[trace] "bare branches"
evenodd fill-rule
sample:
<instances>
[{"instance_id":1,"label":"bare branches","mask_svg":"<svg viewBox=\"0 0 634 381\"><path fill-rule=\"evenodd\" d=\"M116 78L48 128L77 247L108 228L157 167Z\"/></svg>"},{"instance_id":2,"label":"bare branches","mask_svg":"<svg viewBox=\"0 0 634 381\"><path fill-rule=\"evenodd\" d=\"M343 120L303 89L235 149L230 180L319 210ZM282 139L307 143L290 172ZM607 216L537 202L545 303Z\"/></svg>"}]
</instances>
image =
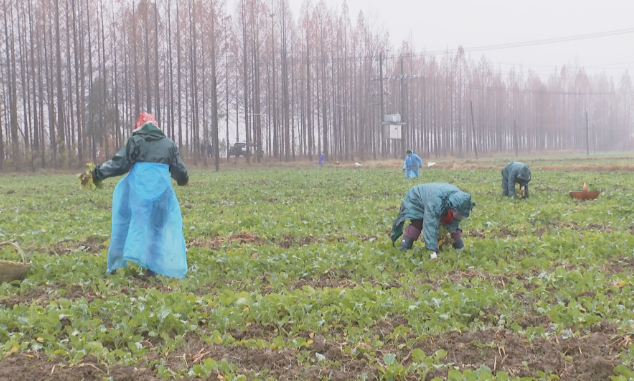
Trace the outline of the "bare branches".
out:
<instances>
[{"instance_id":1,"label":"bare branches","mask_svg":"<svg viewBox=\"0 0 634 381\"><path fill-rule=\"evenodd\" d=\"M2 0L0 55L0 168L32 168L36 166L81 167L88 160L104 160L124 143L139 111L154 112L166 134L178 143L184 158L193 164L213 153L216 170L232 143L245 141L247 163L274 157L278 160L314 160L322 151L328 160L352 160L403 156L403 149L413 149L426 156L466 156L496 152L563 150L605 151L630 149L633 124L634 84L627 73L616 81L603 75L591 76L582 68L563 68L544 75L515 68L503 71L483 57L475 61L460 47L439 56L417 52L405 41L396 49L389 45L387 32L378 28L378 23L361 13L350 16L346 6L330 7L324 1L304 3L299 15L292 15L288 0L180 1L123 0L112 2L100 0ZM403 142L386 141L381 124L382 114L399 112L406 123Z\"/></svg>"}]
</instances>

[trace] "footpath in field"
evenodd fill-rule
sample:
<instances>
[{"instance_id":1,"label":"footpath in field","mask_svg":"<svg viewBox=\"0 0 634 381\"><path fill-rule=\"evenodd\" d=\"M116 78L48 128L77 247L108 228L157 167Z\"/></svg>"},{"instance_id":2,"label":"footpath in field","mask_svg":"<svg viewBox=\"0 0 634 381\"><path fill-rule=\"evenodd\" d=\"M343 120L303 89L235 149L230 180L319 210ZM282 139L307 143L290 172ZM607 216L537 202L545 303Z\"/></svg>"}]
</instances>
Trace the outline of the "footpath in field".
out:
<instances>
[{"instance_id":1,"label":"footpath in field","mask_svg":"<svg viewBox=\"0 0 634 381\"><path fill-rule=\"evenodd\" d=\"M627 380L632 373L631 345L633 328L634 213L631 204L634 180L626 171L552 167L582 165L580 159L552 159L532 165L531 199L502 199L499 158L477 167L440 163L413 181L392 168L273 168L193 173L190 187L178 189L188 250L189 275L183 280L147 278L134 266L104 275L109 241L111 195L116 181L107 182L103 190L92 192L80 191L73 176L23 176L0 183L0 236L23 247L35 265L23 283L0 285L0 380L149 380L174 379L255 380L550 380ZM406 254L391 246L388 234L405 192L417 182L451 182L470 192L477 204L470 219L463 224L466 249L441 251L438 261L429 261L420 241ZM584 182L603 193L596 201L580 202L569 198L568 191L579 189ZM603 158L586 165L610 165ZM628 165L626 159L614 159L618 167ZM2 251L2 258L13 257L10 251Z\"/></svg>"}]
</instances>

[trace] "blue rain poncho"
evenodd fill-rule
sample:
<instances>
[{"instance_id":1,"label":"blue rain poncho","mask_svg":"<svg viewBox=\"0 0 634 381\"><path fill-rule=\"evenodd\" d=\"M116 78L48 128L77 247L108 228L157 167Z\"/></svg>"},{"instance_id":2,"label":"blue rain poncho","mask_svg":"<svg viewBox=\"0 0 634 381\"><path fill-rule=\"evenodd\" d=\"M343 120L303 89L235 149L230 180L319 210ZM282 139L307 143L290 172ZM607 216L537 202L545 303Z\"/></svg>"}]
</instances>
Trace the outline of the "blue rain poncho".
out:
<instances>
[{"instance_id":1,"label":"blue rain poncho","mask_svg":"<svg viewBox=\"0 0 634 381\"><path fill-rule=\"evenodd\" d=\"M403 170L406 170L406 178L414 178L419 176L419 169L422 165L422 161L419 156L412 152L410 156L406 156L404 161Z\"/></svg>"},{"instance_id":2,"label":"blue rain poncho","mask_svg":"<svg viewBox=\"0 0 634 381\"><path fill-rule=\"evenodd\" d=\"M117 184L113 194L111 243L108 253L107 273L126 266L127 261L132 261L144 268L169 277L184 278L187 272L186 248L182 227L182 216L177 198L172 186L168 164L137 162L128 175Z\"/></svg>"}]
</instances>

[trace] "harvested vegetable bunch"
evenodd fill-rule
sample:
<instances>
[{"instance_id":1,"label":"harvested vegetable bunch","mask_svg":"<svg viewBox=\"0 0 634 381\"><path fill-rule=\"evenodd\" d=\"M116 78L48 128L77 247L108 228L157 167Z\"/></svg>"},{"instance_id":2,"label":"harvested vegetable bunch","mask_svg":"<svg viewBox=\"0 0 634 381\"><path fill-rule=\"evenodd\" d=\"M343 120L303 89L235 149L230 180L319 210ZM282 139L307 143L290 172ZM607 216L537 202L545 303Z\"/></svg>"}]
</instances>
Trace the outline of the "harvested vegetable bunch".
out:
<instances>
[{"instance_id":1,"label":"harvested vegetable bunch","mask_svg":"<svg viewBox=\"0 0 634 381\"><path fill-rule=\"evenodd\" d=\"M93 172L96 167L95 163L88 163L87 168L85 172L77 175L79 179L81 189L101 189L103 185L101 181L94 178L93 176Z\"/></svg>"},{"instance_id":2,"label":"harvested vegetable bunch","mask_svg":"<svg viewBox=\"0 0 634 381\"><path fill-rule=\"evenodd\" d=\"M453 246L454 241L451 235L444 224L440 224L439 228L438 241L438 249L440 250L447 247L451 247L452 244Z\"/></svg>"}]
</instances>

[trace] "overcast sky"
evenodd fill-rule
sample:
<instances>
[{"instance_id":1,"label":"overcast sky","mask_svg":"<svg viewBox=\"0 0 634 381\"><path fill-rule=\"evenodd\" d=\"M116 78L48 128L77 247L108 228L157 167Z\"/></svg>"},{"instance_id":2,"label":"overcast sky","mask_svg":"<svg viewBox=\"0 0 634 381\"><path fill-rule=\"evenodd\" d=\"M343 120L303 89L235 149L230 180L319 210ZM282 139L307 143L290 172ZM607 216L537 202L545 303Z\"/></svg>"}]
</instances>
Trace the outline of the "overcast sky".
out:
<instances>
[{"instance_id":1,"label":"overcast sky","mask_svg":"<svg viewBox=\"0 0 634 381\"><path fill-rule=\"evenodd\" d=\"M526 67L532 67L538 74L545 74L564 64L582 65L592 72L604 70L609 77L619 78L627 68L630 74L634 73L634 0L347 0L352 24L356 23L358 12L363 9L364 14L389 31L394 46L398 47L403 39L411 39L415 50L435 51L456 48L460 44L466 49L485 46L578 36L627 29L632 29L629 33L586 39L576 39L571 41L468 53L476 60L484 55L492 62L500 65L503 70L510 68L511 64L522 64ZM294 15L298 16L303 0L290 0ZM344 0L324 0L332 6L340 7ZM320 0L313 0L314 5Z\"/></svg>"}]
</instances>

